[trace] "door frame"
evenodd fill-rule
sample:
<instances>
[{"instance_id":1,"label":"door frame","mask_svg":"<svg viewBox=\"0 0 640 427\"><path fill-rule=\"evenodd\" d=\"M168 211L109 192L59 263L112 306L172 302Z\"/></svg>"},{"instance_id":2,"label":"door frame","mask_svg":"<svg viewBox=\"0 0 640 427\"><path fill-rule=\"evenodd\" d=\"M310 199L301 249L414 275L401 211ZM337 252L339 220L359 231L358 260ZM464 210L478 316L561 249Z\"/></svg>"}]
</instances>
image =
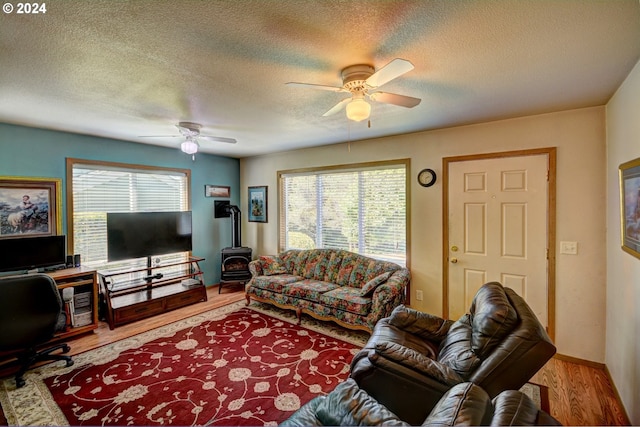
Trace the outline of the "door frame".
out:
<instances>
[{"instance_id":1,"label":"door frame","mask_svg":"<svg viewBox=\"0 0 640 427\"><path fill-rule=\"evenodd\" d=\"M555 338L556 308L556 288L555 284L556 268L556 172L557 166L556 162L557 150L556 146L536 149L522 150L446 157L442 158L442 177L443 215L442 220L443 224L442 255L443 287L443 317L448 319L449 313L449 211L449 164L456 162L539 155L547 155L547 180L548 184L547 201L547 307L548 319L547 332L553 342Z\"/></svg>"}]
</instances>

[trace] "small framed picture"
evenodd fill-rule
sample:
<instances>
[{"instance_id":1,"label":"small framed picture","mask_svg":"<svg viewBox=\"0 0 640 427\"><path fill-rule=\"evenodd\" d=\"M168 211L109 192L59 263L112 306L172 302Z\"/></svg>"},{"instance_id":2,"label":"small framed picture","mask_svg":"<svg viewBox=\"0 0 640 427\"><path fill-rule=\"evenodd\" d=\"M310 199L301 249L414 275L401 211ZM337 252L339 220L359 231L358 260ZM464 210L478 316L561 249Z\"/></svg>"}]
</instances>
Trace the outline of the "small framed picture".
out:
<instances>
[{"instance_id":1,"label":"small framed picture","mask_svg":"<svg viewBox=\"0 0 640 427\"><path fill-rule=\"evenodd\" d=\"M58 235L62 230L62 217L59 212L61 201L61 179L48 178L16 177L0 177L0 238L7 238Z\"/></svg>"},{"instance_id":2,"label":"small framed picture","mask_svg":"<svg viewBox=\"0 0 640 427\"><path fill-rule=\"evenodd\" d=\"M228 186L209 185L205 185L205 197L213 197L230 198L230 187Z\"/></svg>"},{"instance_id":3,"label":"small framed picture","mask_svg":"<svg viewBox=\"0 0 640 427\"><path fill-rule=\"evenodd\" d=\"M248 199L249 215L248 222L258 222L267 223L268 221L267 213L268 209L268 186L253 186L248 188Z\"/></svg>"},{"instance_id":4,"label":"small framed picture","mask_svg":"<svg viewBox=\"0 0 640 427\"><path fill-rule=\"evenodd\" d=\"M640 158L619 165L619 172L621 203L621 233L622 249L640 259Z\"/></svg>"}]
</instances>

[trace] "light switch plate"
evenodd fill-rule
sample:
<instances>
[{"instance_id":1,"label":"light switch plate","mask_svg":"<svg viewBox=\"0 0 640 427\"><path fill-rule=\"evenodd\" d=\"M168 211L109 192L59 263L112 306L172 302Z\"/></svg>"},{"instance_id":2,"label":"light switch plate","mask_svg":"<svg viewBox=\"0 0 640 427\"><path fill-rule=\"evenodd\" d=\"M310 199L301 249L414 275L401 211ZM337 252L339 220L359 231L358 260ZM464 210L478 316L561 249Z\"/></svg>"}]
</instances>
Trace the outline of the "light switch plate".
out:
<instances>
[{"instance_id":1,"label":"light switch plate","mask_svg":"<svg viewBox=\"0 0 640 427\"><path fill-rule=\"evenodd\" d=\"M578 250L578 244L577 242L569 241L561 241L560 244L560 252L561 254L565 254L576 255Z\"/></svg>"},{"instance_id":2,"label":"light switch plate","mask_svg":"<svg viewBox=\"0 0 640 427\"><path fill-rule=\"evenodd\" d=\"M421 301L423 300L423 291L421 290L416 290L416 300Z\"/></svg>"}]
</instances>

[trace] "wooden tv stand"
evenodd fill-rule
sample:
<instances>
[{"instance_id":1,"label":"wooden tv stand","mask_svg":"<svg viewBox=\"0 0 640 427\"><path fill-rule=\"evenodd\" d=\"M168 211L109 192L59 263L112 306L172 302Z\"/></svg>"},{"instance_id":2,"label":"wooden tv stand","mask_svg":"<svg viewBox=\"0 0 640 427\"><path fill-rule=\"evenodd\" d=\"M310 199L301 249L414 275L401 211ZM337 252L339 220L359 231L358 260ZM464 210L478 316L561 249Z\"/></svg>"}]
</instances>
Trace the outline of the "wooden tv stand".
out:
<instances>
[{"instance_id":1,"label":"wooden tv stand","mask_svg":"<svg viewBox=\"0 0 640 427\"><path fill-rule=\"evenodd\" d=\"M117 326L150 317L167 311L207 300L207 295L199 265L203 258L191 257L186 261L151 267L120 271L108 271L98 272L101 290L106 306L106 317L111 330Z\"/></svg>"}]
</instances>

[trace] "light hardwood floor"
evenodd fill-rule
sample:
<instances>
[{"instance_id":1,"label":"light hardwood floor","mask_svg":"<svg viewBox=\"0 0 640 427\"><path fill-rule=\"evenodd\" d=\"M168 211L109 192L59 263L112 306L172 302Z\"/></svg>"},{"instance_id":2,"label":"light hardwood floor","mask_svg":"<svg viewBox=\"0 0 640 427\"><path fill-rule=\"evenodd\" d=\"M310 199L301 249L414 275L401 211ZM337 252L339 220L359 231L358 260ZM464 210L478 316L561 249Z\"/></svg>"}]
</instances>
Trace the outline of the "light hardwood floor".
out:
<instances>
[{"instance_id":1,"label":"light hardwood floor","mask_svg":"<svg viewBox=\"0 0 640 427\"><path fill-rule=\"evenodd\" d=\"M561 357L553 357L530 381L549 387L550 413L564 425L629 425L623 409L616 397L614 390L605 371L599 368L566 360ZM100 326L95 332L70 340L71 354L77 354L181 319L193 315L237 301L244 300L244 293L242 287L225 287L219 295L217 286L208 287L208 301L186 307L110 330L106 322L100 322Z\"/></svg>"},{"instance_id":2,"label":"light hardwood floor","mask_svg":"<svg viewBox=\"0 0 640 427\"><path fill-rule=\"evenodd\" d=\"M617 397L609 377L604 369L591 366L587 363L577 363L566 360L561 355L551 359L530 381L547 386L549 391L550 413L564 425L581 426L587 425L600 426L607 426L630 425L628 419L620 402Z\"/></svg>"}]
</instances>

